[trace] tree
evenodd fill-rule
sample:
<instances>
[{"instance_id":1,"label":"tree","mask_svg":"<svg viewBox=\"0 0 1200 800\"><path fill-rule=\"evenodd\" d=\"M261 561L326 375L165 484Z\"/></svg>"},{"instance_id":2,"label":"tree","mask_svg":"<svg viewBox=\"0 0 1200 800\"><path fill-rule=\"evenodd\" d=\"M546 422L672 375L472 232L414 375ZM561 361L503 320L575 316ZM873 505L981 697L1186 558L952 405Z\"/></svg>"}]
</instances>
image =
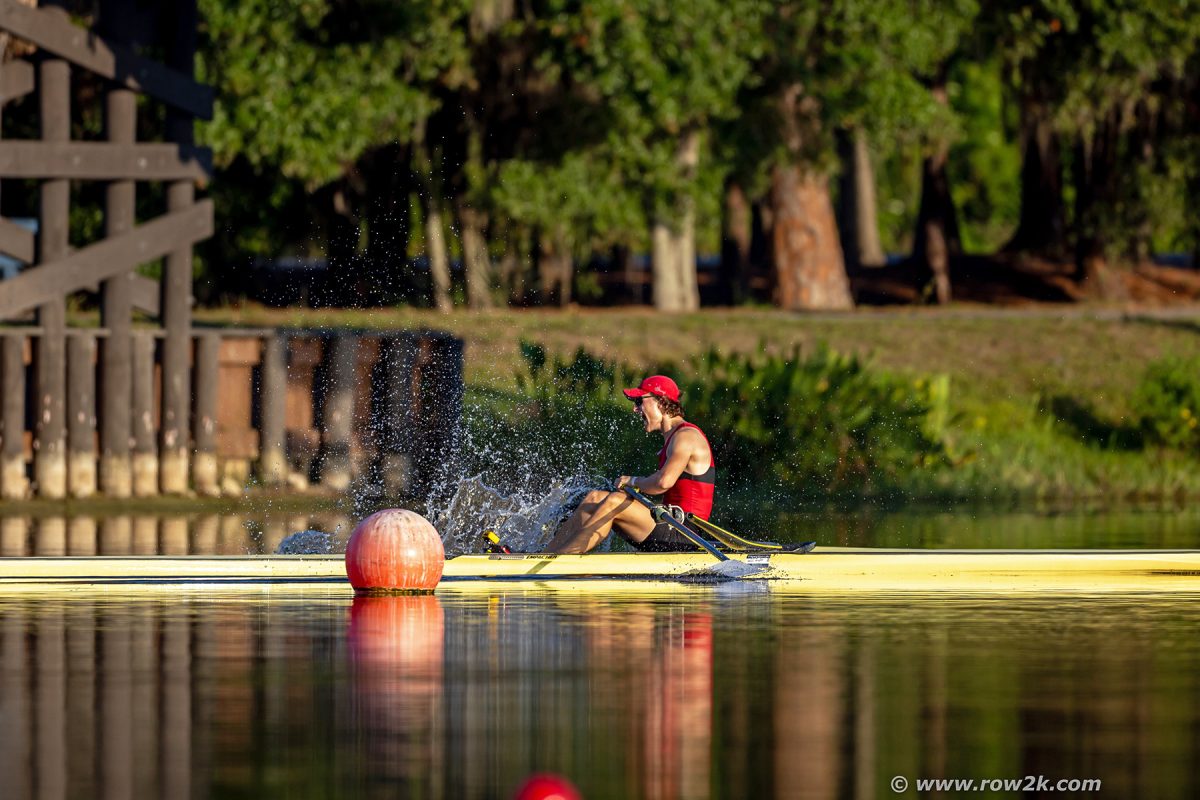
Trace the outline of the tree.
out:
<instances>
[{"instance_id":1,"label":"tree","mask_svg":"<svg viewBox=\"0 0 1200 800\"><path fill-rule=\"evenodd\" d=\"M1135 260L1148 252L1148 238L1153 227L1147 204L1152 177L1166 170L1163 146L1166 136L1185 135L1169 121L1183 118L1178 108L1188 102L1185 87L1189 58L1193 66L1200 39L1196 0L1151 0L1147 2L1092 0L1080 3L1052 0L1029 3L994 1L987 4L982 28L1002 54L1022 106L1022 122L1026 139L1022 219L1013 247L1064 249L1058 233L1061 218L1068 217L1074 242L1075 277L1086 290L1102 296L1121 292L1120 285L1108 275L1109 262ZM1064 208L1059 171L1062 139L1073 143L1068 147L1074 208Z\"/></svg>"},{"instance_id":2,"label":"tree","mask_svg":"<svg viewBox=\"0 0 1200 800\"><path fill-rule=\"evenodd\" d=\"M708 137L712 122L736 114L735 99L762 44L760 22L768 6L761 0L703 0L671 5L649 0L601 0L587 3L561 2L553 4L548 29L556 41L568 80L602 107L606 151L612 155L627 181L639 189L651 229L654 304L659 310L682 311L699 307L695 264L695 195L709 144Z\"/></svg>"},{"instance_id":3,"label":"tree","mask_svg":"<svg viewBox=\"0 0 1200 800\"><path fill-rule=\"evenodd\" d=\"M363 220L374 220L374 255L393 264L404 262L404 248L396 239L397 225L407 231L406 203L391 204L378 194L407 181L406 147L438 105L432 90L443 75L459 73L466 52L463 37L455 25L465 0L434 0L416 5L365 0L349 5L323 0L201 0L200 79L218 90L213 121L200 128L204 143L212 147L218 174L212 189L225 220L212 244L222 256L211 261L232 264L249 255L275 255L288 246L313 246L314 238L308 222L314 213L298 213L311 199L324 198L329 229L325 246L332 261L356 258ZM373 155L372 182L382 182L370 209L358 208L367 190L358 168L362 160ZM393 224L382 224L389 213Z\"/></svg>"}]
</instances>

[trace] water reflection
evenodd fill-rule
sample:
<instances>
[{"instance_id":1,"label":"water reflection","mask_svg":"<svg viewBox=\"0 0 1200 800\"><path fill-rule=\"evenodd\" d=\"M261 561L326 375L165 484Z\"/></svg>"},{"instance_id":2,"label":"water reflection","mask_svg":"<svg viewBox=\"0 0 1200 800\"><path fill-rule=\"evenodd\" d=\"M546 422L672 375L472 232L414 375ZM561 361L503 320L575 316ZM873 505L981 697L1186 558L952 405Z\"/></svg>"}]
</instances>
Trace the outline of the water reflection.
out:
<instances>
[{"instance_id":1,"label":"water reflection","mask_svg":"<svg viewBox=\"0 0 1200 800\"><path fill-rule=\"evenodd\" d=\"M245 514L170 514L43 516L17 515L0 516L0 556L80 556L161 555L166 556L271 554L284 538L297 531L316 530L333 534L336 542L343 542L353 527L349 515L327 512L318 514L267 515Z\"/></svg>"},{"instance_id":2,"label":"water reflection","mask_svg":"<svg viewBox=\"0 0 1200 800\"><path fill-rule=\"evenodd\" d=\"M817 540L821 545L941 548L1200 548L1200 511L1151 510L1096 513L974 512L962 509L951 512L907 511L891 513L781 514L760 530L751 525L738 528L747 535L780 540ZM0 515L0 556L177 555L272 554L284 538L297 531L314 530L334 534L335 547L343 544L354 524L353 517L335 512L312 514L267 513L69 516ZM466 536L461 525L456 536Z\"/></svg>"},{"instance_id":3,"label":"water reflection","mask_svg":"<svg viewBox=\"0 0 1200 800\"><path fill-rule=\"evenodd\" d=\"M887 797L891 777L1101 778L1105 796L1196 796L1200 789L1200 608L1197 597L1105 599L830 599L772 592L740 594L695 587L618 597L599 584L571 589L357 599L333 588L222 594L0 596L0 768L7 797L197 798L219 796L507 797L529 772L546 770L566 774L590 797Z\"/></svg>"}]
</instances>

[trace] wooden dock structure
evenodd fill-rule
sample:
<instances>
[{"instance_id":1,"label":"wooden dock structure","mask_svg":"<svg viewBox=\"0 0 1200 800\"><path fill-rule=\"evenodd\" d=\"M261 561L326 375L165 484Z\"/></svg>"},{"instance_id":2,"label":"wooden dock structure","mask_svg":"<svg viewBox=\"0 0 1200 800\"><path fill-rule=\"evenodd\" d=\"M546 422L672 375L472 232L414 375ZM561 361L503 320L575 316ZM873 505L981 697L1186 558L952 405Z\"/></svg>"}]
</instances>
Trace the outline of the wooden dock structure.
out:
<instances>
[{"instance_id":1,"label":"wooden dock structure","mask_svg":"<svg viewBox=\"0 0 1200 800\"><path fill-rule=\"evenodd\" d=\"M0 210L23 207L36 216L35 231L0 214L0 254L22 266L0 285L0 497L7 499L201 493L207 495L241 491L256 468L258 482L303 487L310 479L339 492L359 481L396 495L429 485L438 464L451 453L461 398L462 342L441 334L202 329L192 327L193 246L213 234L213 201L195 197L212 175L212 153L194 142L194 122L213 117L213 89L194 80L197 19L196 0L157 4L99 0L87 29L55 3L0 0L0 114L15 113L21 130L37 128L40 138L0 140ZM72 183L103 183L103 234L85 244L71 242ZM100 329L67 326L68 298L85 289L99 295ZM81 140L71 105L81 97L103 113L103 140ZM163 200L159 216L139 220L138 184L158 183ZM101 89L72 96L73 76ZM158 328L135 327L135 311L156 320ZM137 270L160 262L159 281ZM138 141L138 131L156 131L155 141ZM141 53L162 53L162 64Z\"/></svg>"}]
</instances>

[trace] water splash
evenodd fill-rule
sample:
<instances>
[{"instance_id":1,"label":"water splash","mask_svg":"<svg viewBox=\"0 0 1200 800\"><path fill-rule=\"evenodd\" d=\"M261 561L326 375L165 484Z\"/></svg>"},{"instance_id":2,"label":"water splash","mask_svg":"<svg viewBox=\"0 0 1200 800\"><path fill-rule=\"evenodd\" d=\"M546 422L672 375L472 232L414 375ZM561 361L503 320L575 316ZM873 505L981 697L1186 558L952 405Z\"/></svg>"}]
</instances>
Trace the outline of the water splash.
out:
<instances>
[{"instance_id":1,"label":"water splash","mask_svg":"<svg viewBox=\"0 0 1200 800\"><path fill-rule=\"evenodd\" d=\"M448 557L482 550L482 534L489 529L495 531L505 545L518 552L541 552L553 537L559 526L579 504L588 492L598 487L603 482L596 478L576 476L554 483L539 491L519 490L507 494L485 483L481 475L460 479L448 502L430 508L430 519L441 534Z\"/></svg>"}]
</instances>

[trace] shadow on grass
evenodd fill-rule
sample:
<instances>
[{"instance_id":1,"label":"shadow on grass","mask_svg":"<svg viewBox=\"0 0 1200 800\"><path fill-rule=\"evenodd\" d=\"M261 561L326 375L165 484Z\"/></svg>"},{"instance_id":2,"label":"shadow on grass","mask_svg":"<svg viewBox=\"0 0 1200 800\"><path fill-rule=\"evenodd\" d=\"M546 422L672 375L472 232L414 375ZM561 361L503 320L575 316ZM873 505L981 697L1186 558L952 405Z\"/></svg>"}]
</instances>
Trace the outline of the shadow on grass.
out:
<instances>
[{"instance_id":1,"label":"shadow on grass","mask_svg":"<svg viewBox=\"0 0 1200 800\"><path fill-rule=\"evenodd\" d=\"M1073 397L1062 395L1055 395L1046 400L1046 407L1058 423L1073 432L1080 441L1105 449L1120 451L1138 451L1144 449L1146 443L1142 431L1136 426L1120 422L1114 422L1102 418L1089 406Z\"/></svg>"},{"instance_id":2,"label":"shadow on grass","mask_svg":"<svg viewBox=\"0 0 1200 800\"><path fill-rule=\"evenodd\" d=\"M1180 330L1200 335L1200 320L1187 318L1159 317L1140 315L1132 315L1127 317L1128 321L1136 324Z\"/></svg>"}]
</instances>

